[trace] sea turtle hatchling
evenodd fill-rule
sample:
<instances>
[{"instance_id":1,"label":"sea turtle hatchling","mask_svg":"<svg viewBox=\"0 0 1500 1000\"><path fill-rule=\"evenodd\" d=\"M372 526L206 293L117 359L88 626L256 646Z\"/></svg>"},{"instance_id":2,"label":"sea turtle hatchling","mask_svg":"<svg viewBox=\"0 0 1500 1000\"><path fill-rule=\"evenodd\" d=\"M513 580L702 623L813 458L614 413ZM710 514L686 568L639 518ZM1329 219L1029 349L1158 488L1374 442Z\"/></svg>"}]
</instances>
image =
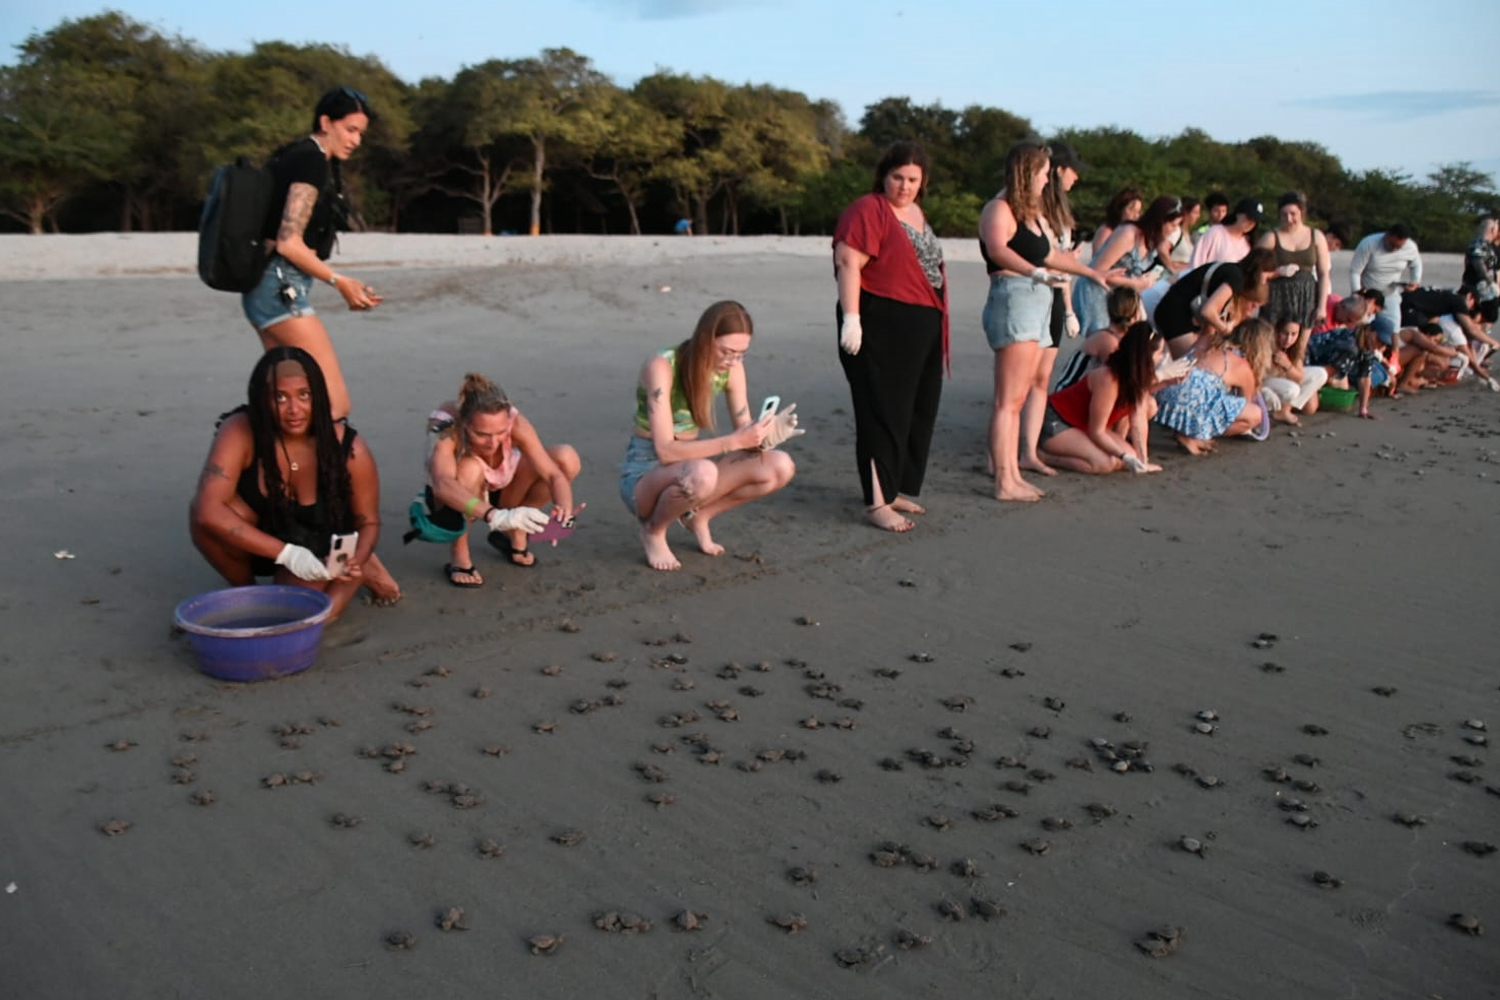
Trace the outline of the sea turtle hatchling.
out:
<instances>
[{"instance_id":1,"label":"sea turtle hatchling","mask_svg":"<svg viewBox=\"0 0 1500 1000\"><path fill-rule=\"evenodd\" d=\"M946 896L935 904L936 911L945 919L955 922L963 921L967 916L967 911L963 904Z\"/></svg>"},{"instance_id":2,"label":"sea turtle hatchling","mask_svg":"<svg viewBox=\"0 0 1500 1000\"><path fill-rule=\"evenodd\" d=\"M1045 855L1049 852L1051 845L1049 841L1039 838L1034 838L1022 842L1020 845L1023 849L1035 856L1041 856Z\"/></svg>"},{"instance_id":3,"label":"sea turtle hatchling","mask_svg":"<svg viewBox=\"0 0 1500 1000\"><path fill-rule=\"evenodd\" d=\"M1317 870L1312 873L1311 878L1314 884L1320 888L1327 889L1335 889L1340 888L1343 884L1343 880L1336 877L1325 871Z\"/></svg>"},{"instance_id":4,"label":"sea turtle hatchling","mask_svg":"<svg viewBox=\"0 0 1500 1000\"><path fill-rule=\"evenodd\" d=\"M673 924L676 929L688 932L700 930L704 922L708 921L708 916L706 912L685 909L674 915Z\"/></svg>"},{"instance_id":5,"label":"sea turtle hatchling","mask_svg":"<svg viewBox=\"0 0 1500 1000\"><path fill-rule=\"evenodd\" d=\"M530 937L527 942L533 955L550 956L556 953L566 939L562 934L540 934Z\"/></svg>"},{"instance_id":6,"label":"sea turtle hatchling","mask_svg":"<svg viewBox=\"0 0 1500 1000\"><path fill-rule=\"evenodd\" d=\"M360 825L362 818L340 812L334 814L330 819L330 824L336 828L345 829L351 829Z\"/></svg>"},{"instance_id":7,"label":"sea turtle hatchling","mask_svg":"<svg viewBox=\"0 0 1500 1000\"><path fill-rule=\"evenodd\" d=\"M1004 917L1007 912L1006 908L997 901L992 899L975 897L970 900L973 912L982 919L988 921Z\"/></svg>"},{"instance_id":8,"label":"sea turtle hatchling","mask_svg":"<svg viewBox=\"0 0 1500 1000\"><path fill-rule=\"evenodd\" d=\"M1188 853L1196 855L1201 858L1205 857L1206 853L1206 847L1202 841L1196 838L1189 836L1182 836L1177 843L1179 848Z\"/></svg>"},{"instance_id":9,"label":"sea turtle hatchling","mask_svg":"<svg viewBox=\"0 0 1500 1000\"><path fill-rule=\"evenodd\" d=\"M1073 822L1065 817L1051 816L1043 818L1040 822L1044 829L1052 832L1068 830L1073 828Z\"/></svg>"},{"instance_id":10,"label":"sea turtle hatchling","mask_svg":"<svg viewBox=\"0 0 1500 1000\"><path fill-rule=\"evenodd\" d=\"M805 915L798 913L787 913L766 918L770 923L785 930L789 934L796 934L806 929L809 924Z\"/></svg>"},{"instance_id":11,"label":"sea turtle hatchling","mask_svg":"<svg viewBox=\"0 0 1500 1000\"><path fill-rule=\"evenodd\" d=\"M561 846L570 848L576 846L581 843L586 839L586 834L580 830L570 829L558 833L552 836L553 842Z\"/></svg>"},{"instance_id":12,"label":"sea turtle hatchling","mask_svg":"<svg viewBox=\"0 0 1500 1000\"><path fill-rule=\"evenodd\" d=\"M1462 724L1463 728L1475 731L1485 731L1487 728L1486 723L1482 720L1476 718L1465 720Z\"/></svg>"},{"instance_id":13,"label":"sea turtle hatchling","mask_svg":"<svg viewBox=\"0 0 1500 1000\"><path fill-rule=\"evenodd\" d=\"M191 795L190 800L194 805L203 806L207 806L215 803L215 797L212 791L208 790L202 790Z\"/></svg>"},{"instance_id":14,"label":"sea turtle hatchling","mask_svg":"<svg viewBox=\"0 0 1500 1000\"><path fill-rule=\"evenodd\" d=\"M1110 805L1099 802L1091 802L1084 807L1095 821L1101 821L1105 819L1113 817L1117 814L1117 809Z\"/></svg>"},{"instance_id":15,"label":"sea turtle hatchling","mask_svg":"<svg viewBox=\"0 0 1500 1000\"><path fill-rule=\"evenodd\" d=\"M985 873L973 858L961 858L952 862L949 869L956 877L970 879L984 877Z\"/></svg>"},{"instance_id":16,"label":"sea turtle hatchling","mask_svg":"<svg viewBox=\"0 0 1500 1000\"><path fill-rule=\"evenodd\" d=\"M436 924L439 929L446 932L457 931L465 931L469 929L465 919L464 910L460 907L455 906L446 909L436 916Z\"/></svg>"},{"instance_id":17,"label":"sea turtle hatchling","mask_svg":"<svg viewBox=\"0 0 1500 1000\"><path fill-rule=\"evenodd\" d=\"M436 845L436 839L432 834L424 832L415 832L408 835L408 842L413 848L420 849L429 849Z\"/></svg>"},{"instance_id":18,"label":"sea turtle hatchling","mask_svg":"<svg viewBox=\"0 0 1500 1000\"><path fill-rule=\"evenodd\" d=\"M1494 844L1487 842L1472 840L1462 842L1462 849L1469 854L1479 857L1484 857L1496 852L1498 848Z\"/></svg>"},{"instance_id":19,"label":"sea turtle hatchling","mask_svg":"<svg viewBox=\"0 0 1500 1000\"><path fill-rule=\"evenodd\" d=\"M106 745L107 748L115 752L124 752L129 750L138 745L133 741L122 738Z\"/></svg>"},{"instance_id":20,"label":"sea turtle hatchling","mask_svg":"<svg viewBox=\"0 0 1500 1000\"><path fill-rule=\"evenodd\" d=\"M905 928L897 929L894 939L896 946L902 950L912 950L931 946L934 940L932 936L922 935Z\"/></svg>"},{"instance_id":21,"label":"sea turtle hatchling","mask_svg":"<svg viewBox=\"0 0 1500 1000\"><path fill-rule=\"evenodd\" d=\"M1483 926L1478 917L1469 914L1459 913L1452 913L1448 920L1448 925L1471 936L1479 936L1483 934Z\"/></svg>"},{"instance_id":22,"label":"sea turtle hatchling","mask_svg":"<svg viewBox=\"0 0 1500 1000\"><path fill-rule=\"evenodd\" d=\"M476 846L476 851L481 857L490 858L495 858L502 857L505 852L504 846L492 839L486 838L480 840Z\"/></svg>"},{"instance_id":23,"label":"sea turtle hatchling","mask_svg":"<svg viewBox=\"0 0 1500 1000\"><path fill-rule=\"evenodd\" d=\"M416 936L408 932L399 931L386 935L385 942L389 949L402 951L409 950L415 947L417 942Z\"/></svg>"},{"instance_id":24,"label":"sea turtle hatchling","mask_svg":"<svg viewBox=\"0 0 1500 1000\"><path fill-rule=\"evenodd\" d=\"M650 793L645 797L647 801L659 810L676 803L676 798L673 794L663 791L658 790Z\"/></svg>"},{"instance_id":25,"label":"sea turtle hatchling","mask_svg":"<svg viewBox=\"0 0 1500 1000\"><path fill-rule=\"evenodd\" d=\"M114 837L122 834L132 828L132 822L122 820L113 819L104 822L98 825L98 830L108 837Z\"/></svg>"},{"instance_id":26,"label":"sea turtle hatchling","mask_svg":"<svg viewBox=\"0 0 1500 1000\"><path fill-rule=\"evenodd\" d=\"M835 959L842 967L847 968L870 965L878 961L883 951L883 945L874 947L861 947L838 949L834 954Z\"/></svg>"},{"instance_id":27,"label":"sea turtle hatchling","mask_svg":"<svg viewBox=\"0 0 1500 1000\"><path fill-rule=\"evenodd\" d=\"M1151 931L1135 942L1137 948L1149 957L1156 958L1166 958L1176 951L1182 939L1182 928L1173 926L1162 926Z\"/></svg>"},{"instance_id":28,"label":"sea turtle hatchling","mask_svg":"<svg viewBox=\"0 0 1500 1000\"><path fill-rule=\"evenodd\" d=\"M1415 813L1402 811L1394 813L1392 817L1394 821L1410 828L1426 825L1428 821L1426 817Z\"/></svg>"},{"instance_id":29,"label":"sea turtle hatchling","mask_svg":"<svg viewBox=\"0 0 1500 1000\"><path fill-rule=\"evenodd\" d=\"M806 866L794 866L787 871L787 878L794 884L800 886L809 886L817 883L818 877L816 870Z\"/></svg>"}]
</instances>

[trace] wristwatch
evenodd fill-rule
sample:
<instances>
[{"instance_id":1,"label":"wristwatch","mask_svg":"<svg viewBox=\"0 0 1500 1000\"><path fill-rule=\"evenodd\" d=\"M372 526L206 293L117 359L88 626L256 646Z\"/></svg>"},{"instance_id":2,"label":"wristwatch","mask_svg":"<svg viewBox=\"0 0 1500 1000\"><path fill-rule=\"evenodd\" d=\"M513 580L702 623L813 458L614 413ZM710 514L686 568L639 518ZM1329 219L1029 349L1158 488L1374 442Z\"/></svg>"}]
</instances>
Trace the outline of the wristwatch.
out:
<instances>
[{"instance_id":1,"label":"wristwatch","mask_svg":"<svg viewBox=\"0 0 1500 1000\"><path fill-rule=\"evenodd\" d=\"M336 289L339 283L339 275L336 273L331 273L327 280L327 284Z\"/></svg>"}]
</instances>

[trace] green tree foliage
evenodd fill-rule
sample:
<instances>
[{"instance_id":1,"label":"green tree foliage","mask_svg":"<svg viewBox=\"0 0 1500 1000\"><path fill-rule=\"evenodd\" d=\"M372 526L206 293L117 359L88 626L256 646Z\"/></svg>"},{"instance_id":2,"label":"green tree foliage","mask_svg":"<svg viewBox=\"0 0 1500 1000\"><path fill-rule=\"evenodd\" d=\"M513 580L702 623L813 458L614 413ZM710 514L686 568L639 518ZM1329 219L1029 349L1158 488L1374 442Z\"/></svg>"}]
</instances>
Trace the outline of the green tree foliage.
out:
<instances>
[{"instance_id":1,"label":"green tree foliage","mask_svg":"<svg viewBox=\"0 0 1500 1000\"><path fill-rule=\"evenodd\" d=\"M561 218L577 229L661 230L688 213L698 232L831 232L843 208L870 187L872 168L892 141L918 140L928 151L932 168L923 209L942 235L972 237L982 203L1001 187L1004 157L1015 141L1036 133L1031 121L1000 108L974 105L958 110L893 95L869 105L851 129L836 104L765 84L737 84L661 70L623 90L569 48L547 49L532 58L491 60L408 86L373 56L357 56L338 46L265 41L245 53L217 53L160 32L116 10L62 22L20 44L14 65L0 67L0 215L28 230L170 228L195 220L212 166L244 154L259 159L310 129L313 104L330 87L349 86L368 94L375 114L361 152L344 172L362 223L398 228L461 228L466 215L491 234L499 217L527 221L533 234ZM1197 127L1153 139L1113 125L1061 132L1089 165L1071 198L1082 228L1097 224L1110 197L1123 186L1141 187L1147 198L1224 190L1231 198L1256 197L1271 215L1282 191L1305 191L1313 224L1347 223L1357 235L1404 220L1427 250L1460 250L1468 244L1476 216L1500 209L1495 180L1466 163L1444 164L1421 182L1394 171L1349 172L1324 146L1267 136L1224 144Z\"/></svg>"}]
</instances>

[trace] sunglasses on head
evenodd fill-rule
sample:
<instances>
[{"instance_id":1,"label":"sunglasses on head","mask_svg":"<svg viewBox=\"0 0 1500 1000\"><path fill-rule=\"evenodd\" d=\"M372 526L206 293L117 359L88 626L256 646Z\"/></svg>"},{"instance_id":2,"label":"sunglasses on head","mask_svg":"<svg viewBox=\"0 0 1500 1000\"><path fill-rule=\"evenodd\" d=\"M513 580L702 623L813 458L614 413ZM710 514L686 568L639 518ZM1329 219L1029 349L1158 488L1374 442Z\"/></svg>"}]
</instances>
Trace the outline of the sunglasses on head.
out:
<instances>
[{"instance_id":1,"label":"sunglasses on head","mask_svg":"<svg viewBox=\"0 0 1500 1000\"><path fill-rule=\"evenodd\" d=\"M345 86L340 88L340 93L358 103L363 107L368 108L370 103L366 95L360 91Z\"/></svg>"}]
</instances>

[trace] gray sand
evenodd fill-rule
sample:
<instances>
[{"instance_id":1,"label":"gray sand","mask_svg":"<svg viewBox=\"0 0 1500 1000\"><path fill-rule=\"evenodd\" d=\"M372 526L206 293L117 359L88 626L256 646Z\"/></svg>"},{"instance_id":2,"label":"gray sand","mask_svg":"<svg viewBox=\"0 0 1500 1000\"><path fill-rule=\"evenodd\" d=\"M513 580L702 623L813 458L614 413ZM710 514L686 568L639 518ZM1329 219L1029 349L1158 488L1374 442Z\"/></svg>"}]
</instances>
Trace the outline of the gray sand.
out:
<instances>
[{"instance_id":1,"label":"gray sand","mask_svg":"<svg viewBox=\"0 0 1500 1000\"><path fill-rule=\"evenodd\" d=\"M11 500L0 586L6 695L0 703L0 993L16 997L519 996L552 997L1492 997L1500 995L1500 857L1466 854L1464 841L1500 841L1500 779L1462 721L1500 722L1493 613L1500 397L1467 385L1376 404L1378 423L1329 413L1197 461L1154 439L1158 477L1058 477L1035 508L995 504L980 473L991 363L978 328L984 272L962 246L952 245L954 354L917 531L897 538L861 524L846 390L833 353L832 288L825 241L348 239L340 265L390 296L368 317L339 312L333 292L316 292L352 385L355 422L382 464L385 558L407 594L396 609L353 606L305 675L251 686L205 678L169 624L177 601L220 585L187 542L185 508L217 415L240 402L257 347L236 301L185 276L186 237L0 238L3 440L0 458ZM639 362L685 335L705 304L722 296L742 299L757 320L749 387L799 404L798 477L784 493L715 522L726 555L710 560L674 533L681 573L649 572L615 488ZM442 580L443 548L398 542L420 476L422 418L472 368L495 375L549 441L571 441L583 455L581 531L524 571L475 546L485 588L460 592ZM1112 773L1087 741L1147 741L1152 772ZM877 867L868 856L886 840L937 859L937 871ZM1133 942L1163 923L1186 928L1175 955L1148 959ZM947 922L935 904L997 899L1006 917ZM635 937L595 930L595 913L640 912L656 927ZM399 775L356 752L405 741L419 750ZM468 810L422 788L427 780L468 784L482 801ZM1472 938L1444 924L1456 910L1480 916L1490 933ZM263 777L320 771L318 784L264 789ZM398 704L431 708L432 729L413 735ZM683 908L708 914L701 931L675 932L670 919ZM445 934L434 917L457 904L470 930ZM171 758L193 752L193 784L173 784ZM564 934L555 956L532 956L527 937ZM1295 797L1317 826L1298 830L1278 804ZM282 749L274 726L310 724L297 749ZM761 751L789 748L806 755L745 770ZM899 927L935 938L926 950L895 947ZM1315 792L1266 780L1267 766L1316 783ZM834 952L865 947L870 964L842 969ZM971 813L999 802L1020 815L983 823ZM417 936L414 950L388 951L383 938L400 930ZM767 920L795 912L808 926L792 935ZM1221 716L1211 737L1192 730L1201 709ZM1185 834L1209 845L1202 859L1173 846ZM922 767L914 749L968 766ZM948 866L967 857L984 873L963 879ZM793 884L791 866L816 869L816 885ZM502 842L504 857L479 857L480 838ZM113 818L134 824L115 838L96 829ZM587 836L572 848L549 839L570 828ZM635 764L661 767L665 783L643 781ZM1018 846L1039 836L1052 842L1044 857ZM1411 829L1390 819L1398 810L1429 820ZM1344 880L1336 890L1312 883L1318 869ZM1223 782L1205 790L1177 764ZM702 763L690 735L723 757ZM1096 823L1086 803L1118 810Z\"/></svg>"}]
</instances>

